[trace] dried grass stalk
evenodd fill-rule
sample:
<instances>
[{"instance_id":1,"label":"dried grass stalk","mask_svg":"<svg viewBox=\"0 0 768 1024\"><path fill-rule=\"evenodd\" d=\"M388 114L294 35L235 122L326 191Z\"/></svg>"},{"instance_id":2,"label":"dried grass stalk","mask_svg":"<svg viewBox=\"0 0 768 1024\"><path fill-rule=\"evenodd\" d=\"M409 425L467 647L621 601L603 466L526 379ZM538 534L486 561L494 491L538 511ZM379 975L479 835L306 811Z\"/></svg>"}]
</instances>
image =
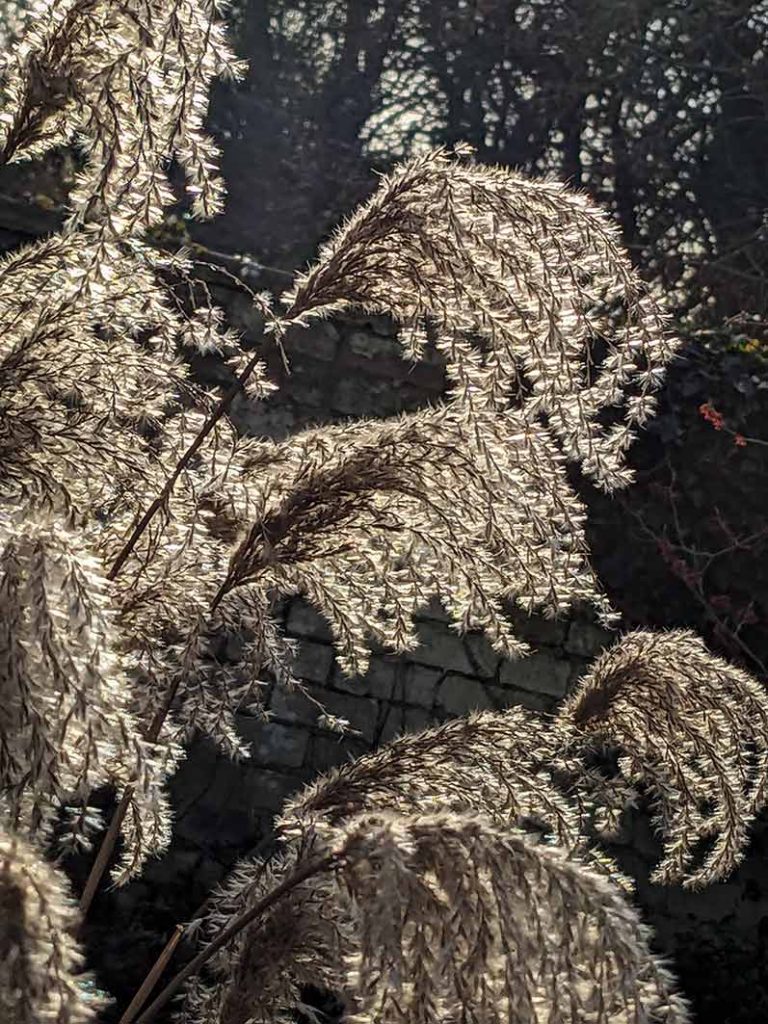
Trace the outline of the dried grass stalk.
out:
<instances>
[{"instance_id":1,"label":"dried grass stalk","mask_svg":"<svg viewBox=\"0 0 768 1024\"><path fill-rule=\"evenodd\" d=\"M76 925L76 914L62 877L30 846L18 836L0 827L0 1018L4 1024L91 1024L104 1003L95 993L91 979L80 973L81 953L73 937Z\"/></svg>"},{"instance_id":2,"label":"dried grass stalk","mask_svg":"<svg viewBox=\"0 0 768 1024\"><path fill-rule=\"evenodd\" d=\"M350 1020L361 1023L382 1022L504 1021L571 1024L575 1019L599 1022L688 1021L687 1009L663 963L648 950L648 931L613 883L557 849L536 843L530 836L477 814L448 812L418 814L384 810L346 818L340 825L321 820L297 824L291 834L292 852L270 872L231 889L218 907L226 917L234 904L241 910L287 876L308 852L334 854L333 871L292 890L290 898L240 936L234 947L220 953L214 969L220 984L197 984L179 1018L197 1024L252 1024L285 1018L290 1010L300 1009L302 985L324 985L342 997Z\"/></svg>"},{"instance_id":3,"label":"dried grass stalk","mask_svg":"<svg viewBox=\"0 0 768 1024\"><path fill-rule=\"evenodd\" d=\"M623 461L635 429L654 412L653 394L678 343L668 335L665 315L631 266L614 223L585 197L554 181L532 180L512 171L461 162L466 150L460 148L453 156L439 149L398 167L321 250L318 260L284 297L291 322L304 323L353 307L392 315L402 326L405 349L418 356L431 333L446 358L455 400L475 409L519 409L530 423L542 419L570 459L580 461L585 472L606 489L623 486L632 478Z\"/></svg>"},{"instance_id":4,"label":"dried grass stalk","mask_svg":"<svg viewBox=\"0 0 768 1024\"><path fill-rule=\"evenodd\" d=\"M244 465L250 520L233 505L231 515L244 529L219 594L221 599L252 589L305 595L330 621L343 667L351 673L365 671L371 639L399 652L418 645L412 617L436 595L463 630L483 630L499 652L512 658L528 652L527 645L513 634L507 610L510 603L551 616L563 613L575 603L591 601L609 621L611 612L590 567L584 531L584 509L566 479L564 459L543 431L530 426L519 414L480 412L470 415L461 406L447 405L385 421L364 421L307 431L280 443L263 442L245 451Z\"/></svg>"},{"instance_id":5,"label":"dried grass stalk","mask_svg":"<svg viewBox=\"0 0 768 1024\"><path fill-rule=\"evenodd\" d=\"M655 825L664 838L664 853L652 880L664 883L680 882L689 889L702 886L729 875L745 855L750 824L765 805L768 788L768 697L763 686L745 672L709 652L701 639L689 631L676 630L657 634L645 631L632 632L598 658L560 713L559 726L575 746L619 748L619 771L628 785L645 787L652 799Z\"/></svg>"},{"instance_id":6,"label":"dried grass stalk","mask_svg":"<svg viewBox=\"0 0 768 1024\"><path fill-rule=\"evenodd\" d=\"M114 644L115 633L107 582L80 536L51 518L12 520L0 513L0 803L16 830L40 837L47 835L63 807L86 804L92 790L110 783L120 792L130 787L133 795L123 830L126 843L114 877L121 879L137 871L145 857L164 848L169 838L170 813L162 786L180 753L173 745L148 743L132 710L130 690L125 686L126 667ZM86 812L70 815L70 825L87 846Z\"/></svg>"}]
</instances>

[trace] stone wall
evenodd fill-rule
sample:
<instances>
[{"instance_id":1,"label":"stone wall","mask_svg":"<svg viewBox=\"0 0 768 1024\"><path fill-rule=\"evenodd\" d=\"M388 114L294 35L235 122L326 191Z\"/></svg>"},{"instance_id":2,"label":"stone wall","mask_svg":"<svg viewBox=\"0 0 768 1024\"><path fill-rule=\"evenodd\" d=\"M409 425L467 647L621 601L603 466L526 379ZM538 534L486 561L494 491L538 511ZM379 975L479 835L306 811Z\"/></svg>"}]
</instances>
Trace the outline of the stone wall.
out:
<instances>
[{"instance_id":1,"label":"stone wall","mask_svg":"<svg viewBox=\"0 0 768 1024\"><path fill-rule=\"evenodd\" d=\"M325 622L306 604L296 599L285 609L285 632L299 643L297 674L304 682L308 696L271 684L264 697L268 720L241 715L238 721L239 733L251 743L252 758L245 764L236 764L217 754L208 742L198 743L172 782L176 815L175 833L179 839L205 849L211 857L227 864L233 852L255 844L269 832L272 818L289 795L318 773L357 756L405 732L415 731L476 709L500 709L517 703L538 711L550 711L583 670L589 656L607 642L609 634L587 621L557 622L519 617L518 631L536 648L531 656L516 662L501 660L481 635L458 636L438 606L425 613L417 627L423 644L403 658L376 652L365 677L349 678L338 669ZM350 730L344 737L321 727L319 705L350 723Z\"/></svg>"}]
</instances>

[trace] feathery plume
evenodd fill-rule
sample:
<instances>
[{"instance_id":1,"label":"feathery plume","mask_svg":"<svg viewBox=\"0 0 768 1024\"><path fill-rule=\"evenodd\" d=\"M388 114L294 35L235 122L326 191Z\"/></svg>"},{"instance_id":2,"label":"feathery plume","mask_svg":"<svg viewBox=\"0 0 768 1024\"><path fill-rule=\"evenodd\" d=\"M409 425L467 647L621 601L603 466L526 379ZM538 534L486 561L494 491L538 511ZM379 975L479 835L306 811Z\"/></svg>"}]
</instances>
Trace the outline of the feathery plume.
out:
<instances>
[{"instance_id":1,"label":"feathery plume","mask_svg":"<svg viewBox=\"0 0 768 1024\"><path fill-rule=\"evenodd\" d=\"M602 746L619 749L619 771L628 785L645 787L652 797L655 824L664 839L664 853L652 879L664 883L681 882L686 888L696 888L727 876L745 855L750 823L767 802L768 780L768 698L763 687L745 672L709 652L701 639L685 629L661 633L638 631L629 634L597 659L579 686L561 710L558 725L576 747Z\"/></svg>"},{"instance_id":2,"label":"feathery plume","mask_svg":"<svg viewBox=\"0 0 768 1024\"><path fill-rule=\"evenodd\" d=\"M531 179L506 169L475 166L461 161L467 150L460 148L454 157L440 149L399 166L321 250L317 261L284 296L287 320L301 324L353 307L392 315L402 326L405 351L417 356L430 334L446 358L453 399L476 409L518 409L527 421L544 423L569 459L580 462L585 473L607 490L626 485L632 477L623 460L637 428L654 412L653 396L678 343L668 335L664 313L636 274L609 218L586 198L553 181Z\"/></svg>"},{"instance_id":3,"label":"feathery plume","mask_svg":"<svg viewBox=\"0 0 768 1024\"><path fill-rule=\"evenodd\" d=\"M563 457L542 431L534 429L515 413L468 412L451 404L385 421L364 421L303 432L283 442L254 444L245 450L243 464L249 509L239 516L244 530L219 593L220 599L252 586L280 593L302 593L326 615L334 632L342 666L350 673L364 671L371 639L399 651L413 648L418 642L411 619L435 595L456 618L459 629L485 631L496 650L512 658L527 652L526 644L514 636L506 612L509 603L554 617L578 602L591 601L609 621L611 612L588 563L583 508L567 482Z\"/></svg>"},{"instance_id":4,"label":"feathery plume","mask_svg":"<svg viewBox=\"0 0 768 1024\"><path fill-rule=\"evenodd\" d=\"M172 199L166 176L169 157L175 157L185 170L194 213L209 217L221 208L222 188L214 172L219 154L202 130L210 83L214 77L238 75L242 69L229 50L217 13L223 6L216 0L140 0L128 6L103 0L36 0L28 27L4 62L6 100L0 121L0 162L38 157L53 148L76 140L86 159L71 199L71 226L92 222L104 223L112 236L124 236L159 222Z\"/></svg>"},{"instance_id":5,"label":"feathery plume","mask_svg":"<svg viewBox=\"0 0 768 1024\"><path fill-rule=\"evenodd\" d=\"M0 826L0 1016L5 1024L91 1024L104 1002L96 996L89 977L80 973L81 954L73 937L76 925L76 913L63 879L29 844Z\"/></svg>"},{"instance_id":6,"label":"feathery plume","mask_svg":"<svg viewBox=\"0 0 768 1024\"><path fill-rule=\"evenodd\" d=\"M114 630L106 582L82 538L53 519L13 521L0 510L0 790L6 814L16 830L36 837L48 833L63 806L86 803L90 791L109 783L120 792L130 786L134 794L124 828L125 850L114 876L121 879L136 872L145 857L167 845L170 815L162 786L180 751L169 745L156 746L145 741L130 705L130 691L124 682L126 670L114 645ZM77 815L71 820L74 827L82 825Z\"/></svg>"},{"instance_id":7,"label":"feathery plume","mask_svg":"<svg viewBox=\"0 0 768 1024\"><path fill-rule=\"evenodd\" d=\"M217 894L201 927L207 939L215 937L237 913L256 903L316 853L316 834L345 829L353 822L380 815L400 816L404 822L426 814L474 818L480 815L492 827L528 836L531 842L562 848L571 858L605 875L624 891L632 888L612 861L588 841L588 811L570 798L573 766L559 756L560 737L542 717L518 707L500 713L482 712L395 740L385 747L329 772L303 790L286 804L276 825L284 841L281 855L270 864L243 862ZM346 914L330 908L338 898L329 875L320 875L301 883L276 907L239 937L232 948L219 954L214 966L221 983L213 986L197 981L188 994L184 1020L228 1024L249 1020L256 1006L265 1016L296 1004L301 987L310 984L341 992L347 984L343 966L354 953L355 931Z\"/></svg>"},{"instance_id":8,"label":"feathery plume","mask_svg":"<svg viewBox=\"0 0 768 1024\"><path fill-rule=\"evenodd\" d=\"M292 889L289 898L239 936L234 947L219 953L214 968L220 983L194 986L180 1019L201 1024L250 1024L282 1017L301 1006L301 985L326 985L343 999L349 1019L359 1023L461 1020L571 1023L575 1019L609 1022L660 1019L685 1023L689 1018L684 1000L675 992L672 976L648 948L649 933L622 895L607 879L559 850L538 844L521 832L477 814L452 812L399 812L385 809L353 816L333 825L325 819L298 822L289 835L293 850L277 867L237 893L248 902L295 868L306 851L333 855L331 870Z\"/></svg>"},{"instance_id":9,"label":"feathery plume","mask_svg":"<svg viewBox=\"0 0 768 1024\"><path fill-rule=\"evenodd\" d=\"M225 570L231 539L219 536L209 511L218 481L232 469L234 432L225 421L208 431L206 447L183 474L177 467L203 428L214 397L191 382L183 352L216 349L227 359L242 360L239 340L213 308L185 309L170 285L190 277L194 267L185 254L161 255L140 239L171 199L166 176L172 155L185 167L197 214L214 213L220 201L212 149L201 128L211 78L237 70L224 41L217 3L201 0L123 5L91 0L48 0L35 6L22 39L7 55L0 127L1 160L33 157L74 138L86 154L83 172L70 201L71 217L63 232L18 250L0 261L0 540L5 585L24 597L5 625L18 632L15 658L3 659L0 689L13 696L9 716L45 698L24 668L25 651L45 668L37 686L56 675L48 704L22 733L33 746L18 742L4 759L12 794L27 772L34 781L24 827L44 826L58 803L82 798L91 786L109 780L131 796L121 880L167 840L170 822L158 785L178 757L179 725L159 739L153 721L190 661L210 674L212 632L202 620ZM127 551L125 544L153 497L164 494L171 479L176 485L155 521ZM233 706L259 688L258 675L231 695ZM258 364L250 380L255 395L269 388ZM82 722L86 695L99 724L92 730ZM107 585L119 558L124 560L119 578ZM276 660L275 643L261 642ZM86 819L75 810L76 829ZM51 606L51 625L41 610Z\"/></svg>"}]
</instances>

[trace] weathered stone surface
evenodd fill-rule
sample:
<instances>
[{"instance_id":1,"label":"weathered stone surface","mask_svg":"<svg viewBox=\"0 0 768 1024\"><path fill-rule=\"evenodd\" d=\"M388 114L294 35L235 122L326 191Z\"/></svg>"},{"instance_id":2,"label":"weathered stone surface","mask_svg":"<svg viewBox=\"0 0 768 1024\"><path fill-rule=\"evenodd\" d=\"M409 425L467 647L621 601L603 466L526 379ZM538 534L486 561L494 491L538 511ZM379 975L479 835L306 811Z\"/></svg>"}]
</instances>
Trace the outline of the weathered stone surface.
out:
<instances>
[{"instance_id":1,"label":"weathered stone surface","mask_svg":"<svg viewBox=\"0 0 768 1024\"><path fill-rule=\"evenodd\" d=\"M284 388L285 393L299 406L304 406L314 410L318 410L324 408L327 398L326 390L321 383L317 383L316 375L301 374L303 375L289 378Z\"/></svg>"},{"instance_id":2,"label":"weathered stone surface","mask_svg":"<svg viewBox=\"0 0 768 1024\"><path fill-rule=\"evenodd\" d=\"M266 402L257 402L239 395L233 401L229 416L240 433L252 436L283 439L295 430L298 422L296 411L290 404L277 406Z\"/></svg>"},{"instance_id":3,"label":"weathered stone surface","mask_svg":"<svg viewBox=\"0 0 768 1024\"><path fill-rule=\"evenodd\" d=\"M399 404L394 396L392 384L388 381L371 381L363 379L342 379L336 384L331 401L331 406L334 411L344 414L357 416L390 414L396 410Z\"/></svg>"},{"instance_id":4,"label":"weathered stone surface","mask_svg":"<svg viewBox=\"0 0 768 1024\"><path fill-rule=\"evenodd\" d=\"M570 625L564 649L569 653L583 657L590 657L595 655L615 640L616 634L591 623L575 619Z\"/></svg>"},{"instance_id":5,"label":"weathered stone surface","mask_svg":"<svg viewBox=\"0 0 768 1024\"><path fill-rule=\"evenodd\" d=\"M433 708L437 697L438 686L445 673L440 669L435 669L415 664L408 664L403 667L396 692L398 699L409 705L414 705L428 710Z\"/></svg>"},{"instance_id":6,"label":"weathered stone surface","mask_svg":"<svg viewBox=\"0 0 768 1024\"><path fill-rule=\"evenodd\" d=\"M263 335L263 330L265 322L263 313L256 307L251 299L242 291L234 290L228 293L226 312L228 321L231 325L244 333L246 338L252 342L260 339Z\"/></svg>"},{"instance_id":7,"label":"weathered stone surface","mask_svg":"<svg viewBox=\"0 0 768 1024\"><path fill-rule=\"evenodd\" d=\"M378 738L378 743L383 744L390 742L395 738L403 733L416 732L428 727L431 721L430 715L425 709L391 705L387 711L385 720Z\"/></svg>"},{"instance_id":8,"label":"weathered stone surface","mask_svg":"<svg viewBox=\"0 0 768 1024\"><path fill-rule=\"evenodd\" d=\"M282 808L286 800L306 784L306 780L299 775L286 774L262 769L255 775L249 789L249 796L254 807L268 810L274 813Z\"/></svg>"},{"instance_id":9,"label":"weathered stone surface","mask_svg":"<svg viewBox=\"0 0 768 1024\"><path fill-rule=\"evenodd\" d=\"M385 335L362 330L350 333L347 338L347 343L351 352L371 360L384 358L388 359L397 358L402 358L402 349L395 337L391 335Z\"/></svg>"},{"instance_id":10,"label":"weathered stone surface","mask_svg":"<svg viewBox=\"0 0 768 1024\"><path fill-rule=\"evenodd\" d=\"M441 682L438 694L438 703L449 714L458 716L466 714L473 710L481 710L492 709L495 705L486 687L479 680L451 673Z\"/></svg>"},{"instance_id":11,"label":"weathered stone surface","mask_svg":"<svg viewBox=\"0 0 768 1024\"><path fill-rule=\"evenodd\" d=\"M395 337L397 334L397 326L391 317L381 314L368 314L364 324L377 335Z\"/></svg>"},{"instance_id":12,"label":"weathered stone surface","mask_svg":"<svg viewBox=\"0 0 768 1024\"><path fill-rule=\"evenodd\" d=\"M502 659L500 655L494 650L484 635L472 633L465 636L464 641L470 662L479 676L491 679L495 677Z\"/></svg>"},{"instance_id":13,"label":"weathered stone surface","mask_svg":"<svg viewBox=\"0 0 768 1024\"><path fill-rule=\"evenodd\" d=\"M330 676L334 661L334 651L329 645L303 639L300 643L294 667L294 673L300 679L315 683L323 684L327 682Z\"/></svg>"},{"instance_id":14,"label":"weathered stone surface","mask_svg":"<svg viewBox=\"0 0 768 1024\"><path fill-rule=\"evenodd\" d=\"M290 363L292 357L299 356L306 356L324 362L331 362L336 355L340 334L336 326L329 321L317 321L302 329L294 329L289 331L284 341L284 347Z\"/></svg>"},{"instance_id":15,"label":"weathered stone surface","mask_svg":"<svg viewBox=\"0 0 768 1024\"><path fill-rule=\"evenodd\" d=\"M308 741L308 734L305 730L276 722L266 722L241 716L238 720L238 731L249 744L253 759L261 764L285 767L299 767L303 764Z\"/></svg>"},{"instance_id":16,"label":"weathered stone surface","mask_svg":"<svg viewBox=\"0 0 768 1024\"><path fill-rule=\"evenodd\" d=\"M175 812L174 819L174 837L203 846L236 845L249 841L256 828L256 815L248 783L249 766L238 764L221 755L210 758L210 752L216 749L205 743L196 746L187 762L182 767L187 769L172 780L171 790Z\"/></svg>"},{"instance_id":17,"label":"weathered stone surface","mask_svg":"<svg viewBox=\"0 0 768 1024\"><path fill-rule=\"evenodd\" d=\"M286 631L290 636L304 637L328 643L331 641L331 633L329 625L322 615L311 605L305 601L298 598L292 601L289 608L286 624Z\"/></svg>"},{"instance_id":18,"label":"weathered stone surface","mask_svg":"<svg viewBox=\"0 0 768 1024\"><path fill-rule=\"evenodd\" d=\"M393 658L384 656L373 656L370 662L369 668L365 676L346 676L338 666L334 670L332 684L333 688L361 696L372 696L378 699L387 700L391 699L398 673L399 666L397 661Z\"/></svg>"},{"instance_id":19,"label":"weathered stone surface","mask_svg":"<svg viewBox=\"0 0 768 1024\"><path fill-rule=\"evenodd\" d=\"M532 692L559 697L566 693L571 664L566 660L560 659L548 652L538 652L527 657L514 661L506 661L502 663L499 675L500 684Z\"/></svg>"},{"instance_id":20,"label":"weathered stone surface","mask_svg":"<svg viewBox=\"0 0 768 1024\"><path fill-rule=\"evenodd\" d=\"M372 743L376 735L379 716L379 704L376 700L366 697L359 697L347 693L328 690L316 691L316 697L330 714L348 720L352 729L357 730L368 743Z\"/></svg>"},{"instance_id":21,"label":"weathered stone surface","mask_svg":"<svg viewBox=\"0 0 768 1024\"><path fill-rule=\"evenodd\" d=\"M566 636L569 626L569 621L563 620L547 619L541 616L529 616L520 611L514 618L515 625L521 637L534 647L545 646L552 646L557 647L561 646Z\"/></svg>"},{"instance_id":22,"label":"weathered stone surface","mask_svg":"<svg viewBox=\"0 0 768 1024\"><path fill-rule=\"evenodd\" d=\"M435 622L426 621L418 623L418 632L421 642L419 647L405 656L408 661L444 668L450 668L467 675L473 675L473 667L470 662L462 640L456 633Z\"/></svg>"},{"instance_id":23,"label":"weathered stone surface","mask_svg":"<svg viewBox=\"0 0 768 1024\"><path fill-rule=\"evenodd\" d=\"M316 772L321 772L333 767L347 763L364 753L367 746L351 738L326 733L314 736L311 741L310 756L313 767Z\"/></svg>"},{"instance_id":24,"label":"weathered stone surface","mask_svg":"<svg viewBox=\"0 0 768 1024\"><path fill-rule=\"evenodd\" d=\"M269 708L272 714L277 719L295 725L312 725L316 722L319 712L318 708L299 690L292 691L281 685L275 685L269 701Z\"/></svg>"}]
</instances>

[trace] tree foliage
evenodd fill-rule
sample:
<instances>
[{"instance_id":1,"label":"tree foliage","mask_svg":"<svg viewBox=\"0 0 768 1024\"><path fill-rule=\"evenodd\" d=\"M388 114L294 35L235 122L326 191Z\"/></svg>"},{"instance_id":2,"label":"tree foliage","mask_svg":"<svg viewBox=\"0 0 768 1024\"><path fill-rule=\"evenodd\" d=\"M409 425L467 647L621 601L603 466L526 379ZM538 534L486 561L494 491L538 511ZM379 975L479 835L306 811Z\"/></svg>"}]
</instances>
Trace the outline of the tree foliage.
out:
<instances>
[{"instance_id":1,"label":"tree foliage","mask_svg":"<svg viewBox=\"0 0 768 1024\"><path fill-rule=\"evenodd\" d=\"M215 106L222 128L268 154L263 177L258 162L243 166L238 143L225 149L239 219L249 214L237 197L260 193L258 212L265 258L298 260L309 254L300 237L319 237L369 189L369 163L410 154L418 146L470 142L484 163L497 163L536 175L554 173L612 209L636 266L663 285L676 309L699 326L744 313L766 320L764 213L768 200L761 155L766 149L766 5L760 0L673 3L648 0L582 2L539 0L384 0L380 3L253 0L240 4L243 48L259 55L248 80ZM234 216L222 228L232 245L251 249ZM290 205L269 184L286 176L293 182Z\"/></svg>"}]
</instances>

